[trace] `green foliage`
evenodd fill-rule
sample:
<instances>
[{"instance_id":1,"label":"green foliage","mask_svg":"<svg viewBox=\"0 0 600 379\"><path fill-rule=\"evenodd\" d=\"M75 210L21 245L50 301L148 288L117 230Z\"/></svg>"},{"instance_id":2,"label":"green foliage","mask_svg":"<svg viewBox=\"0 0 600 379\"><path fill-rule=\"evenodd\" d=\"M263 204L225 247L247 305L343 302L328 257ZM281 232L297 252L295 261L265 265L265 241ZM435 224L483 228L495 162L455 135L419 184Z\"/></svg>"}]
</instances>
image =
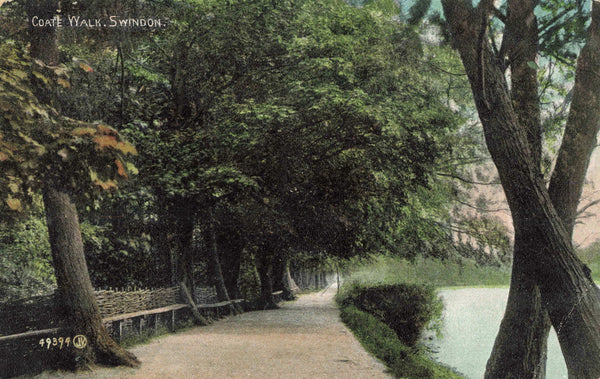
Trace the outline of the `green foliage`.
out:
<instances>
[{"instance_id":1,"label":"green foliage","mask_svg":"<svg viewBox=\"0 0 600 379\"><path fill-rule=\"evenodd\" d=\"M573 61L585 38L589 11L589 2L582 0L571 1L553 0L544 0L539 3L538 22L541 30L540 37L540 50L543 55L557 58L566 61Z\"/></svg>"},{"instance_id":2,"label":"green foliage","mask_svg":"<svg viewBox=\"0 0 600 379\"><path fill-rule=\"evenodd\" d=\"M0 188L3 195L0 204L0 211L22 211L26 203L31 201L29 189L34 185L35 179L30 172L40 166L40 158L47 153L47 148L38 140L47 136L45 132L49 125L55 122L56 114L51 108L40 104L32 89L33 87L31 77L44 82L48 81L39 65L31 65L28 58L17 48L11 44L1 44L0 49L0 108L2 112L0 116L0 168L2 172L0 179Z\"/></svg>"},{"instance_id":3,"label":"green foliage","mask_svg":"<svg viewBox=\"0 0 600 379\"><path fill-rule=\"evenodd\" d=\"M584 248L579 248L577 252L580 259L590 268L592 276L595 281L600 282L600 241L596 241Z\"/></svg>"},{"instance_id":4,"label":"green foliage","mask_svg":"<svg viewBox=\"0 0 600 379\"><path fill-rule=\"evenodd\" d=\"M144 61L158 76L145 76L146 86L160 91L168 79L169 95L163 104L168 111L151 120L130 124L129 131L141 152L141 175L164 203L161 208L178 198L188 199L190 205L199 208L217 203L244 211L235 213L255 246L264 245L264 239L279 239L274 244L284 249L319 251L340 255L356 254L394 242L376 231L382 223L388 227L395 222L396 211L412 189L428 185L428 176L445 145L445 136L455 129L458 121L421 82L412 62L420 52L418 37L400 24L371 10L351 8L339 1L296 1L273 4L250 2L188 4L185 13L174 12L174 33L157 36L143 48L152 54Z\"/></svg>"},{"instance_id":5,"label":"green foliage","mask_svg":"<svg viewBox=\"0 0 600 379\"><path fill-rule=\"evenodd\" d=\"M69 69L65 66L49 67L40 62L33 62L14 45L9 43L0 46L0 108L3 112L0 118L0 167L2 171L0 186L5 194L0 209L20 212L31 199L31 195L41 188L44 183L51 182L69 189L83 199L89 200L95 192L117 188L116 178L128 178L128 166L125 156L137 154L135 148L121 138L117 131L105 125L86 123L65 117L57 112L51 105L53 94L58 87L69 87ZM48 98L38 99L39 93Z\"/></svg>"},{"instance_id":6,"label":"green foliage","mask_svg":"<svg viewBox=\"0 0 600 379\"><path fill-rule=\"evenodd\" d=\"M0 301L6 301L15 300L20 298L29 297L45 294L54 289L55 285L54 274L51 262L49 243L47 237L48 233L43 216L40 211L35 214L8 224L4 223L0 224Z\"/></svg>"},{"instance_id":7,"label":"green foliage","mask_svg":"<svg viewBox=\"0 0 600 379\"><path fill-rule=\"evenodd\" d=\"M99 287L154 287L164 284L158 282L152 244L153 223L149 215L152 215L153 199L147 191L133 187L135 183L131 182L121 186L120 191L109 196L105 194L102 198L102 206L95 209L88 209L81 212L82 221L80 226L84 243L85 252L91 279L94 286Z\"/></svg>"},{"instance_id":8,"label":"green foliage","mask_svg":"<svg viewBox=\"0 0 600 379\"><path fill-rule=\"evenodd\" d=\"M247 250L243 250L240 265L240 272L238 281L241 297L251 303L257 302L260 297L260 278L259 278L253 254Z\"/></svg>"},{"instance_id":9,"label":"green foliage","mask_svg":"<svg viewBox=\"0 0 600 379\"><path fill-rule=\"evenodd\" d=\"M73 70L89 72L94 70L82 61L73 61L73 68L65 65L50 67L38 61L32 61L16 44L9 43L0 45L0 107L2 111L0 122L0 188L3 194L0 206L0 212L11 220L25 217L24 210L28 207L35 211L34 199L41 189L50 183L69 191L79 204L90 207L97 206L101 194L117 187L117 180L127 178L137 170L126 158L137 154L135 147L128 142L114 129L101 123L89 123L70 118L57 110L60 102L56 99L70 90ZM48 288L53 279L49 269L47 231L38 225L33 229L27 221L17 221L5 231L6 240L14 240L14 248L2 257L9 287L16 281L22 286L21 295L36 293ZM25 224L27 230L36 230L37 234L25 234L30 240L30 254L17 254L27 241L22 240L24 231L18 228ZM94 235L86 240L86 246L97 246L99 239ZM39 215L34 218L43 224L43 218ZM25 258L30 258L32 263L23 263ZM16 275L16 267L23 267Z\"/></svg>"},{"instance_id":10,"label":"green foliage","mask_svg":"<svg viewBox=\"0 0 600 379\"><path fill-rule=\"evenodd\" d=\"M325 253L313 253L304 251L300 251L292 255L289 261L291 269L297 268L298 269L328 272L336 271L339 263L339 260Z\"/></svg>"},{"instance_id":11,"label":"green foliage","mask_svg":"<svg viewBox=\"0 0 600 379\"><path fill-rule=\"evenodd\" d=\"M402 344L392 329L376 317L351 305L342 308L340 313L342 320L353 332L365 348L386 364L394 377L401 378L463 378L450 369L430 359L423 350Z\"/></svg>"},{"instance_id":12,"label":"green foliage","mask_svg":"<svg viewBox=\"0 0 600 379\"><path fill-rule=\"evenodd\" d=\"M333 264L327 256L348 256L378 251L413 258L420 256L448 257L457 253L449 229L453 224L450 206L458 187L439 180L433 173L458 174L457 157L467 160L477 153L476 138L462 124L468 104L461 92L465 79L443 74L456 68L450 50L422 44L415 27L429 7L429 2L370 1L363 8L349 7L342 1L297 0L276 2L213 0L148 2L135 7L128 1L122 2L120 11L160 14L172 20L167 30L140 33L133 31L63 30L60 35L61 61L68 62L56 69L31 64L15 45L2 45L3 61L9 67L1 96L7 107L16 105L15 96L43 85L52 90L44 101L25 96L17 115L28 140L4 129L9 116L1 115L0 168L8 174L0 179L2 207L11 215L27 205L29 193L34 193L44 181L62 182L78 195L87 257L94 282L101 287L149 284L163 271L161 283L170 280L169 259L182 244L181 225L192 223L201 231L209 227L203 211L214 208L216 234L227 234L241 250L244 246L258 255L300 255L298 265ZM104 1L63 5L82 15L114 11L115 4ZM132 178L116 192L117 179ZM226 233L227 225L233 225L244 233ZM116 128L91 123L101 119Z\"/></svg>"},{"instance_id":13,"label":"green foliage","mask_svg":"<svg viewBox=\"0 0 600 379\"><path fill-rule=\"evenodd\" d=\"M408 346L415 346L425 328L432 325L439 325L443 307L442 303L433 287L426 285L404 284L383 284L375 286L362 286L354 281L338 300L342 307L352 305L372 315L390 327L404 344Z\"/></svg>"}]
</instances>

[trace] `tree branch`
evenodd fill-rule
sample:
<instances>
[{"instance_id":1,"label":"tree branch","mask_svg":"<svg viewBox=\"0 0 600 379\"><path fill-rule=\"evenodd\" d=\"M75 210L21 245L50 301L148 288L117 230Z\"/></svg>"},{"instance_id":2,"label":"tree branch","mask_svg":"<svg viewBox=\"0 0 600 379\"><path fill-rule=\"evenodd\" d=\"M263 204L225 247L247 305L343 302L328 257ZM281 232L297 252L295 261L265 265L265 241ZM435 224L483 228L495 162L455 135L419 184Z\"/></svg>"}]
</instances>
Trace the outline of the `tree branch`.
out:
<instances>
[{"instance_id":1,"label":"tree branch","mask_svg":"<svg viewBox=\"0 0 600 379\"><path fill-rule=\"evenodd\" d=\"M507 208L503 208L489 209L483 208L461 201L457 199L456 201L460 204L472 209L476 210L479 212L488 213L503 212L507 212L511 211Z\"/></svg>"},{"instance_id":2,"label":"tree branch","mask_svg":"<svg viewBox=\"0 0 600 379\"><path fill-rule=\"evenodd\" d=\"M583 214L590 208L598 204L600 204L600 199L599 199L592 201L579 209L577 212L577 217L580 218L584 217Z\"/></svg>"},{"instance_id":3,"label":"tree branch","mask_svg":"<svg viewBox=\"0 0 600 379\"><path fill-rule=\"evenodd\" d=\"M464 178L454 174L438 172L437 171L436 175L444 177L448 177L454 179L455 179L468 184L479 185L491 186L500 185L500 182L480 182L467 179Z\"/></svg>"}]
</instances>

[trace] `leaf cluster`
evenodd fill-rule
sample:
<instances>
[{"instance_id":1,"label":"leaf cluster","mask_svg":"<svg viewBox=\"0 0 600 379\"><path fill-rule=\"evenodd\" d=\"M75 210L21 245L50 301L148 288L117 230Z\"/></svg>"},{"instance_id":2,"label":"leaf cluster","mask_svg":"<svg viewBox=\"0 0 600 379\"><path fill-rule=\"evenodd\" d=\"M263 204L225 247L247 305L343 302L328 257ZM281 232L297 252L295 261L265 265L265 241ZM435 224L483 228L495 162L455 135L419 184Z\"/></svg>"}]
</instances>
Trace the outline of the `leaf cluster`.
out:
<instances>
[{"instance_id":1,"label":"leaf cluster","mask_svg":"<svg viewBox=\"0 0 600 379\"><path fill-rule=\"evenodd\" d=\"M81 193L89 198L96 189L108 189L116 187L116 178L127 178L134 167L127 163L125 156L136 154L136 149L129 143L123 140L115 130L105 125L88 123L69 118L59 113L53 105L58 86L68 87L69 69L65 66L49 67L38 61L32 61L18 48L10 43L0 46L0 108L3 112L0 118L0 163L2 170L0 181L4 194L2 209L22 211L33 195L49 181L77 193Z\"/></svg>"}]
</instances>

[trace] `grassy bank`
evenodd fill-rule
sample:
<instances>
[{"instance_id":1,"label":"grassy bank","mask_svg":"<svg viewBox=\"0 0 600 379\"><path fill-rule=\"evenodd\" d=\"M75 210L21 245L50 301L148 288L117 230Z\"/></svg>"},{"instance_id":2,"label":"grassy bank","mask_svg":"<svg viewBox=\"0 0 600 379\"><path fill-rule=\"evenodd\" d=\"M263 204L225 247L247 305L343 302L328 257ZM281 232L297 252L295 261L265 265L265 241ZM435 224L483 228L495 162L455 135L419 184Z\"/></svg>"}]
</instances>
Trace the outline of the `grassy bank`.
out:
<instances>
[{"instance_id":1,"label":"grassy bank","mask_svg":"<svg viewBox=\"0 0 600 379\"><path fill-rule=\"evenodd\" d=\"M385 363L393 376L400 378L463 378L448 368L430 359L426 351L418 347L409 347L401 343L392 329L372 315L353 306L346 306L341 309L341 319L353 332L365 348L369 352Z\"/></svg>"},{"instance_id":2,"label":"grassy bank","mask_svg":"<svg viewBox=\"0 0 600 379\"><path fill-rule=\"evenodd\" d=\"M381 256L374 258L370 263L362 265L356 265L343 276L345 284L354 282L366 285L406 283L411 284L425 284L438 287L473 286L488 286L492 287L503 286L508 286L510 282L510 268L495 268L478 266L468 261L462 264L434 259L419 259L412 263L404 259Z\"/></svg>"},{"instance_id":3,"label":"grassy bank","mask_svg":"<svg viewBox=\"0 0 600 379\"><path fill-rule=\"evenodd\" d=\"M354 304L348 299L357 299L356 292L362 290L375 290L384 286L415 286L425 291L429 287L484 286L508 286L510 279L510 270L506 268L500 269L485 267L479 267L470 262L460 264L446 261L423 259L412 263L402 259L387 257L377 257L367 264L354 266L344 274L344 280L337 297L338 304L340 304L342 319L353 332L367 350L386 364L394 376L401 378L462 378L459 374L432 359L426 348L421 345L409 346L401 342L397 334L381 317L382 309L374 310L363 307L359 304ZM414 308L423 307L436 307L432 300L420 300L413 298L411 302L419 301L424 304L408 304L399 306ZM433 317L428 321L432 326L440 322L439 318Z\"/></svg>"}]
</instances>

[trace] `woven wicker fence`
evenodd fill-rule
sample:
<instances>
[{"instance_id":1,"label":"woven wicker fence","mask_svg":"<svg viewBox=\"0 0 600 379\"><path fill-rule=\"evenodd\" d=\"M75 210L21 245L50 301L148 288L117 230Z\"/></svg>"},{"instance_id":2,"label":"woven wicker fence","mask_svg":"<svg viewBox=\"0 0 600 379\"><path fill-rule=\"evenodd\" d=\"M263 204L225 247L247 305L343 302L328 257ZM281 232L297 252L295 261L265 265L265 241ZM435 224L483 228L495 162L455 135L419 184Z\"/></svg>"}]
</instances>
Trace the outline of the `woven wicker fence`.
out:
<instances>
[{"instance_id":1,"label":"woven wicker fence","mask_svg":"<svg viewBox=\"0 0 600 379\"><path fill-rule=\"evenodd\" d=\"M96 296L102 317L105 318L127 313L131 313L146 310L163 307L181 302L180 297L180 291L178 286L174 287L153 289L143 289L131 291L101 290L96 292Z\"/></svg>"},{"instance_id":2,"label":"woven wicker fence","mask_svg":"<svg viewBox=\"0 0 600 379\"><path fill-rule=\"evenodd\" d=\"M199 305L204 304L214 304L218 302L216 291L214 287L196 287L194 292L194 299L195 303Z\"/></svg>"},{"instance_id":3,"label":"woven wicker fence","mask_svg":"<svg viewBox=\"0 0 600 379\"><path fill-rule=\"evenodd\" d=\"M20 333L35 330L51 328L58 326L59 318L56 309L55 294L16 301L0 305L0 320L4 320L0 325L0 336ZM95 291L102 318L111 317L127 313L131 313L163 307L184 302L180 297L180 291L179 286L165 288L126 290L99 290ZM196 288L195 297L198 304L213 304L217 302L216 295L214 288Z\"/></svg>"}]
</instances>

